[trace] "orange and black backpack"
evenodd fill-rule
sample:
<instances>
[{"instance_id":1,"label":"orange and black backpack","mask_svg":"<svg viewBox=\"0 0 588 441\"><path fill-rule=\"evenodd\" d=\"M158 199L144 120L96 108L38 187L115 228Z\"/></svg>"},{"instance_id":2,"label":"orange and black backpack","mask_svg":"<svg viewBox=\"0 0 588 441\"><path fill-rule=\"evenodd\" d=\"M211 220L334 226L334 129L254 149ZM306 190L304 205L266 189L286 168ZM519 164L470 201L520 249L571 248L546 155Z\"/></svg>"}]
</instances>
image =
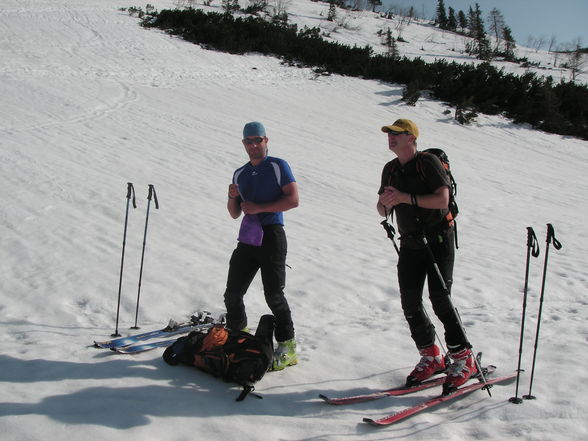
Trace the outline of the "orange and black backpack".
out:
<instances>
[{"instance_id":1,"label":"orange and black backpack","mask_svg":"<svg viewBox=\"0 0 588 441\"><path fill-rule=\"evenodd\" d=\"M274 319L273 315L264 315L260 321L255 335L242 331L233 331L226 328L222 325L217 325L209 329L206 333L195 331L179 339L165 350L163 357L166 362L171 365L183 364L192 366L229 382L235 382L243 387L243 391L237 400L241 402L254 388L254 384L263 377L271 365L273 358L273 341Z\"/></svg>"}]
</instances>

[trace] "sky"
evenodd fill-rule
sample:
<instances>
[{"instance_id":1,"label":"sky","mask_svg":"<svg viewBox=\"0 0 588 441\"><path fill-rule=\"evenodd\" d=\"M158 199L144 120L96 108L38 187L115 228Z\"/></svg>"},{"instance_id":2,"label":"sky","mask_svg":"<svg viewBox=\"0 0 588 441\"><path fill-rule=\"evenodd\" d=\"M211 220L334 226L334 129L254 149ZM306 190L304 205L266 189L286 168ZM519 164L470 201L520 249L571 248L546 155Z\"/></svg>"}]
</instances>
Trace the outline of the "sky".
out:
<instances>
[{"instance_id":1,"label":"sky","mask_svg":"<svg viewBox=\"0 0 588 441\"><path fill-rule=\"evenodd\" d=\"M554 2L549 0L477 0L445 0L446 7L452 7L457 11L462 10L467 13L470 6L474 7L477 2L480 6L486 23L488 14L493 8L497 8L503 15L507 24L511 29L516 42L520 45L526 45L531 35L536 39L543 37L548 41L554 35L559 43L571 43L580 37L582 47L588 47L588 0L561 0L555 3L559 6L554 9ZM384 5L414 6L421 14L424 8L426 18L433 17L439 0L383 0Z\"/></svg>"}]
</instances>

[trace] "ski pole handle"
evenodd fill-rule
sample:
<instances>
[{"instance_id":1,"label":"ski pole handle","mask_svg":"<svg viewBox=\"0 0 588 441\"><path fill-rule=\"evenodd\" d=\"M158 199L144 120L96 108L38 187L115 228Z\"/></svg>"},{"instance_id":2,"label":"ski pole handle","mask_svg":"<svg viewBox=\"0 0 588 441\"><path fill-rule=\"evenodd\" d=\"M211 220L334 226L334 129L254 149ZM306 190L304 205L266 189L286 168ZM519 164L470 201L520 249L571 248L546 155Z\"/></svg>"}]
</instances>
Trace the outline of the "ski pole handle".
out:
<instances>
[{"instance_id":1,"label":"ski pole handle","mask_svg":"<svg viewBox=\"0 0 588 441\"><path fill-rule=\"evenodd\" d=\"M384 228L387 234L388 238L392 239L393 241L396 232L395 231L394 227L390 224L388 223L387 219L383 221L382 220L381 224Z\"/></svg>"},{"instance_id":2,"label":"ski pole handle","mask_svg":"<svg viewBox=\"0 0 588 441\"><path fill-rule=\"evenodd\" d=\"M558 250L562 248L562 244L556 239L555 234L554 228L551 224L547 224L547 237L546 241L549 245L549 243L553 243L554 249Z\"/></svg>"},{"instance_id":3,"label":"ski pole handle","mask_svg":"<svg viewBox=\"0 0 588 441\"><path fill-rule=\"evenodd\" d=\"M397 253L399 255L400 251L397 244L396 243L394 238L395 234L395 230L393 226L389 223L388 222L387 217L385 220L381 222L381 224L384 228L387 234L387 236L392 242Z\"/></svg>"},{"instance_id":4,"label":"ski pole handle","mask_svg":"<svg viewBox=\"0 0 588 441\"><path fill-rule=\"evenodd\" d=\"M538 257L540 252L538 240L532 227L527 227L527 247L531 249L533 257Z\"/></svg>"},{"instance_id":5,"label":"ski pole handle","mask_svg":"<svg viewBox=\"0 0 588 441\"><path fill-rule=\"evenodd\" d=\"M130 182L128 182L127 185L127 194L126 198L131 200L131 196L132 194L132 198L133 208L137 208L135 197L135 193L133 184Z\"/></svg>"},{"instance_id":6,"label":"ski pole handle","mask_svg":"<svg viewBox=\"0 0 588 441\"><path fill-rule=\"evenodd\" d=\"M155 208L158 209L159 209L159 205L156 192L154 186L151 184L149 184L148 187L149 188L148 197L149 202L152 198L152 195L155 203Z\"/></svg>"}]
</instances>

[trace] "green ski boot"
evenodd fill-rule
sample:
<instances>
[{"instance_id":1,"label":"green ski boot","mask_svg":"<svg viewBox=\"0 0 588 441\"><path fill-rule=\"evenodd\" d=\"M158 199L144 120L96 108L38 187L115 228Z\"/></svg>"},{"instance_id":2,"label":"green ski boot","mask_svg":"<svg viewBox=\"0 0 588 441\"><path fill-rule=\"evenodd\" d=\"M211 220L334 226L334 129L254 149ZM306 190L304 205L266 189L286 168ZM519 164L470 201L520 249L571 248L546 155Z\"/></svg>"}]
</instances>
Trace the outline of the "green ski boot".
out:
<instances>
[{"instance_id":1,"label":"green ski boot","mask_svg":"<svg viewBox=\"0 0 588 441\"><path fill-rule=\"evenodd\" d=\"M287 367L295 365L298 363L298 359L296 351L296 343L295 339L291 339L283 342L278 342L278 346L275 351L272 366L272 371L277 371L282 370Z\"/></svg>"}]
</instances>

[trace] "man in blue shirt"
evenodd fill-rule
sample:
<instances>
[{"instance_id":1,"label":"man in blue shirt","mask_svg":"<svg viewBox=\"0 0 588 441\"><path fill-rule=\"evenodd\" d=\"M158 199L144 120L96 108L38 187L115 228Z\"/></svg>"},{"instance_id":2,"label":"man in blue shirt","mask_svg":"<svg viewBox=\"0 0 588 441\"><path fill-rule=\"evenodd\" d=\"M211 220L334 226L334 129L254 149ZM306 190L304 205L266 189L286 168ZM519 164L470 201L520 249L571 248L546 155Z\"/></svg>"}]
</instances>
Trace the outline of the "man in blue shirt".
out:
<instances>
[{"instance_id":1,"label":"man in blue shirt","mask_svg":"<svg viewBox=\"0 0 588 441\"><path fill-rule=\"evenodd\" d=\"M281 159L268 156L268 139L263 125L258 122L251 122L244 125L242 141L250 161L235 171L232 182L229 186L227 208L234 220L244 214L241 224L238 244L231 257L226 289L224 299L227 310L227 327L237 330L247 328L247 319L243 298L255 275L260 269L266 302L277 320L275 334L278 345L274 355L273 370L280 370L297 363L296 344L290 308L284 294L287 242L283 224L283 212L298 206L299 201L297 184L288 163Z\"/></svg>"}]
</instances>

